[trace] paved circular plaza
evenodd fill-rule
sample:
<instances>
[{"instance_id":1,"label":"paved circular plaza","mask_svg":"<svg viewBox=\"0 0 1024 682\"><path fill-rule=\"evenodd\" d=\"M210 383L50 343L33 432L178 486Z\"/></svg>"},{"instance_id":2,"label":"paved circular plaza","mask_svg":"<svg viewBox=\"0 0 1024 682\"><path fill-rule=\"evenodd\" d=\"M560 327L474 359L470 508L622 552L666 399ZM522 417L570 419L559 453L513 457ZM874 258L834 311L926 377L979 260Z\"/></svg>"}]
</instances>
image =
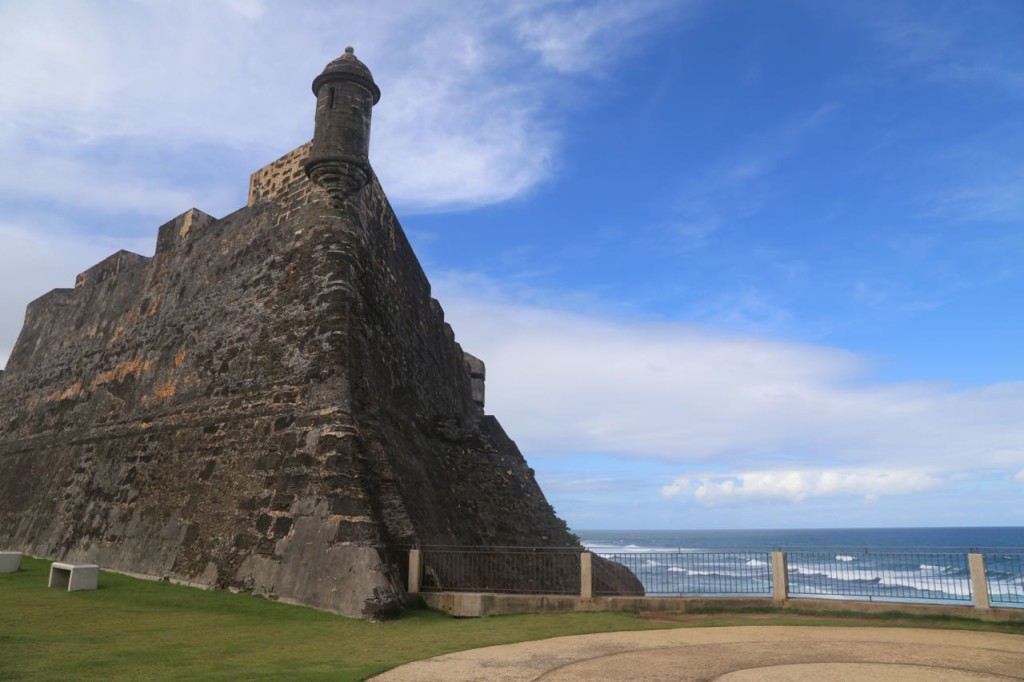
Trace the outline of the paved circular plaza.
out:
<instances>
[{"instance_id":1,"label":"paved circular plaza","mask_svg":"<svg viewBox=\"0 0 1024 682\"><path fill-rule=\"evenodd\" d=\"M407 664L373 679L387 682L484 680L497 681L643 680L648 681L718 680L722 682L783 682L802 680L841 680L845 682L879 682L884 680L939 681L1024 680L1024 636L1008 634L876 627L742 626L611 633L565 637L464 651Z\"/></svg>"}]
</instances>

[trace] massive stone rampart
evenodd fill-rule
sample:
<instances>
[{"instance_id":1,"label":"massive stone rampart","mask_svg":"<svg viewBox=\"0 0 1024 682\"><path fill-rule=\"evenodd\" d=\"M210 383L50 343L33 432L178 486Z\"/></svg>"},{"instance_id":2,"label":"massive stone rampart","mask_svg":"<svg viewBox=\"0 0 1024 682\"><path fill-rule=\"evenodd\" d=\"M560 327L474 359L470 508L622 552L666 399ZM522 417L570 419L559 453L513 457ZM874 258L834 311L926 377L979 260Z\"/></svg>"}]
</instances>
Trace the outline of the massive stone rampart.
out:
<instances>
[{"instance_id":1,"label":"massive stone rampart","mask_svg":"<svg viewBox=\"0 0 1024 682\"><path fill-rule=\"evenodd\" d=\"M341 205L305 178L291 184L218 221L194 208L161 227L154 258L119 252L79 276L76 289L57 289L29 305L24 326L0 383L0 542L45 557L99 562L104 567L207 585L247 590L356 615L392 609L401 595L399 548L414 544L567 544L564 526L552 513L523 458L493 417L483 415L472 397L470 371L380 186L375 181Z\"/></svg>"},{"instance_id":2,"label":"massive stone rampart","mask_svg":"<svg viewBox=\"0 0 1024 682\"><path fill-rule=\"evenodd\" d=\"M522 455L494 418L481 412L483 364L462 352L386 197L366 164L348 175L328 156L320 176L344 177L346 190L317 186L302 171L313 148L307 143L252 175L248 205L219 220L193 208L160 227L152 259L121 251L78 276L75 289L56 289L28 305L25 324L0 380L0 545L55 559L95 562L108 569L250 592L358 616L379 617L395 611L403 596L405 548L412 545L568 545L574 541L546 501Z\"/></svg>"}]
</instances>

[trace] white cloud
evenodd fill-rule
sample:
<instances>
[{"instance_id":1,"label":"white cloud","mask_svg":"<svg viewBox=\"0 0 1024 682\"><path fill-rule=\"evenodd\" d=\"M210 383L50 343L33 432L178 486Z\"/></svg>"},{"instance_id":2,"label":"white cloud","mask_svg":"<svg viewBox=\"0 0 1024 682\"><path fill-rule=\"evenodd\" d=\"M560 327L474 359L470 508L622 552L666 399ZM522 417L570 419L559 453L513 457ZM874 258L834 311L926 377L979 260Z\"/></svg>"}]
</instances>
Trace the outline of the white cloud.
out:
<instances>
[{"instance_id":1,"label":"white cloud","mask_svg":"<svg viewBox=\"0 0 1024 682\"><path fill-rule=\"evenodd\" d=\"M943 483L941 478L926 472L906 470L878 471L837 469L833 470L792 470L744 472L733 475L691 478L678 477L661 489L662 496L668 498L683 495L691 495L698 501L708 506L733 505L750 502L772 502L797 503L812 498L852 495L874 500L881 496L914 494L937 487Z\"/></svg>"},{"instance_id":2,"label":"white cloud","mask_svg":"<svg viewBox=\"0 0 1024 682\"><path fill-rule=\"evenodd\" d=\"M1007 383L963 389L936 383L884 383L871 381L869 360L843 350L748 335L725 334L703 326L614 319L530 302L528 295L512 298L490 288L486 279L435 276L435 289L463 346L488 364L488 410L498 415L530 456L598 454L707 466L725 464L733 471L842 469L852 470L952 472L968 467L1010 472L1024 465L1019 443L1024 442L1024 383Z\"/></svg>"},{"instance_id":3,"label":"white cloud","mask_svg":"<svg viewBox=\"0 0 1024 682\"><path fill-rule=\"evenodd\" d=\"M0 103L0 146L8 167L51 167L60 179L62 162L95 170L128 163L125 172L148 176L156 164L125 155L131 149L198 150L206 157L214 149L244 150L254 169L311 137L313 100L309 85L314 75L351 41L382 87L382 102L376 107L371 158L392 199L407 211L487 204L518 196L548 177L559 148L554 116L566 89L562 72L598 73L616 60L626 42L660 25L655 15L670 3L602 2L572 6L535 0L409 4L404 2L286 4L226 0L206 2L109 4L90 2L10 3L0 5L0 71L5 91ZM72 204L82 197L66 194L67 185L33 180L35 196L51 196ZM11 183L10 174L0 178L0 194L19 194L29 179ZM574 28L559 40L556 25L572 20ZM36 158L39 146L60 157ZM219 180L223 187L240 180L232 177ZM162 207L162 196L150 197Z\"/></svg>"},{"instance_id":4,"label":"white cloud","mask_svg":"<svg viewBox=\"0 0 1024 682\"><path fill-rule=\"evenodd\" d=\"M12 163L0 165L0 186L23 202L33 200L100 213L123 213L145 215L155 219L156 226L194 206L200 206L209 211L227 213L231 208L225 191L175 186L168 181L154 177L151 169L142 168L106 167L77 158L62 157L51 152L37 153L19 150L14 159L7 157ZM244 184L244 179L238 179L239 190Z\"/></svg>"},{"instance_id":5,"label":"white cloud","mask_svg":"<svg viewBox=\"0 0 1024 682\"><path fill-rule=\"evenodd\" d=\"M1017 472L1014 478L1016 480L1024 482L1024 469L1021 469L1021 470Z\"/></svg>"},{"instance_id":6,"label":"white cloud","mask_svg":"<svg viewBox=\"0 0 1024 682\"><path fill-rule=\"evenodd\" d=\"M279 84L283 75L271 50L257 50L258 42L273 39L270 22L239 21L239 14L225 2L188 2L171 5L137 2L114 6L93 2L56 2L52 3L9 3L0 8L0 21L9 28L0 39L0 73L4 74L5 96L0 104L0 114L21 136L60 137L67 146L127 139L158 140L163 135L168 146L197 142L243 145L264 135L276 112L290 110L272 101L281 94L266 91ZM282 32L282 39L294 41L293 28Z\"/></svg>"},{"instance_id":7,"label":"white cloud","mask_svg":"<svg viewBox=\"0 0 1024 682\"><path fill-rule=\"evenodd\" d=\"M225 0L225 4L231 9L249 20L256 20L262 17L268 9L267 4L264 0Z\"/></svg>"},{"instance_id":8,"label":"white cloud","mask_svg":"<svg viewBox=\"0 0 1024 682\"><path fill-rule=\"evenodd\" d=\"M525 47L538 53L543 64L559 72L568 73L590 70L597 63L615 57L614 51L631 48L630 43L650 26L650 22L660 16L663 22L665 14L679 12L679 4L655 0L603 0L581 6L568 3L531 3L538 11L522 14L517 24L517 31Z\"/></svg>"},{"instance_id":9,"label":"white cloud","mask_svg":"<svg viewBox=\"0 0 1024 682\"><path fill-rule=\"evenodd\" d=\"M568 477L548 476L544 488L549 494L554 493L562 496L581 493L590 494L594 493L605 494L621 493L628 483L619 478L609 477L567 478Z\"/></svg>"}]
</instances>

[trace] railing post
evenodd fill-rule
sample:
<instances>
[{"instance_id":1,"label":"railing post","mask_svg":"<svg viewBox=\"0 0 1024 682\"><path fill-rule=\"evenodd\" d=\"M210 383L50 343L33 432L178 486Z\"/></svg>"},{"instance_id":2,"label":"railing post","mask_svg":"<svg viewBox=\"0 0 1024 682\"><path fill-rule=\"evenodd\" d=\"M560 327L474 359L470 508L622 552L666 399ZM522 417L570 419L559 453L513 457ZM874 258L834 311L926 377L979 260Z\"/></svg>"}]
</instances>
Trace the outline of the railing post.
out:
<instances>
[{"instance_id":1,"label":"railing post","mask_svg":"<svg viewBox=\"0 0 1024 682\"><path fill-rule=\"evenodd\" d=\"M773 589L773 603L777 605L783 605L788 597L788 583L787 560L785 552L779 551L772 551L771 558Z\"/></svg>"},{"instance_id":2,"label":"railing post","mask_svg":"<svg viewBox=\"0 0 1024 682\"><path fill-rule=\"evenodd\" d=\"M593 594L592 571L592 554L589 552L582 552L580 556L580 597L586 599L592 598Z\"/></svg>"},{"instance_id":3,"label":"railing post","mask_svg":"<svg viewBox=\"0 0 1024 682\"><path fill-rule=\"evenodd\" d=\"M408 581L408 593L412 594L416 594L420 592L421 574L421 549L414 548L409 550Z\"/></svg>"},{"instance_id":4,"label":"railing post","mask_svg":"<svg viewBox=\"0 0 1024 682\"><path fill-rule=\"evenodd\" d=\"M972 593L974 601L974 607L978 609L990 609L987 581L986 582L984 555L976 553L968 553L968 564Z\"/></svg>"}]
</instances>

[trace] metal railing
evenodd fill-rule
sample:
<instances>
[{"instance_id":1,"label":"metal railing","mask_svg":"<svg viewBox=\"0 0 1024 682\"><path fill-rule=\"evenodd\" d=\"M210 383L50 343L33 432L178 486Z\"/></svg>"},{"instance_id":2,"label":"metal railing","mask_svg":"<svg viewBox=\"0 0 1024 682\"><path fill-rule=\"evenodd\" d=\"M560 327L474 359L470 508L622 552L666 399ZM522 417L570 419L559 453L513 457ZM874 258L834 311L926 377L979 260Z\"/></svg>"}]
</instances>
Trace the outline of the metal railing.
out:
<instances>
[{"instance_id":1,"label":"metal railing","mask_svg":"<svg viewBox=\"0 0 1024 682\"><path fill-rule=\"evenodd\" d=\"M579 594L581 585L580 552L579 548L532 548L510 547L469 548L463 547L425 547L421 550L422 572L420 587L423 591L458 591L541 594Z\"/></svg>"},{"instance_id":2,"label":"metal railing","mask_svg":"<svg viewBox=\"0 0 1024 682\"><path fill-rule=\"evenodd\" d=\"M788 579L788 595L795 597L841 598L856 598L871 601L972 602L972 597L967 555L960 553L923 553L848 551L787 551Z\"/></svg>"},{"instance_id":3,"label":"metal railing","mask_svg":"<svg viewBox=\"0 0 1024 682\"><path fill-rule=\"evenodd\" d=\"M894 551L840 548L808 548L768 551L677 551L591 552L577 548L472 547L423 547L410 551L410 591L511 593L547 595L606 596L617 594L601 576L608 575L611 563L621 565L640 581L647 597L769 597L777 602L792 598L807 598L966 605L1024 608L1024 552L1017 549L964 552L960 551Z\"/></svg>"},{"instance_id":4,"label":"metal railing","mask_svg":"<svg viewBox=\"0 0 1024 682\"><path fill-rule=\"evenodd\" d=\"M984 553L986 583L990 604L1000 606L1015 606L1024 607L1024 554L1016 554L993 552Z\"/></svg>"},{"instance_id":5,"label":"metal railing","mask_svg":"<svg viewBox=\"0 0 1024 682\"><path fill-rule=\"evenodd\" d=\"M643 583L647 596L759 596L766 597L772 595L772 576L769 552L676 552L612 553L599 553L602 558L625 566ZM594 589L594 595L612 594Z\"/></svg>"}]
</instances>

